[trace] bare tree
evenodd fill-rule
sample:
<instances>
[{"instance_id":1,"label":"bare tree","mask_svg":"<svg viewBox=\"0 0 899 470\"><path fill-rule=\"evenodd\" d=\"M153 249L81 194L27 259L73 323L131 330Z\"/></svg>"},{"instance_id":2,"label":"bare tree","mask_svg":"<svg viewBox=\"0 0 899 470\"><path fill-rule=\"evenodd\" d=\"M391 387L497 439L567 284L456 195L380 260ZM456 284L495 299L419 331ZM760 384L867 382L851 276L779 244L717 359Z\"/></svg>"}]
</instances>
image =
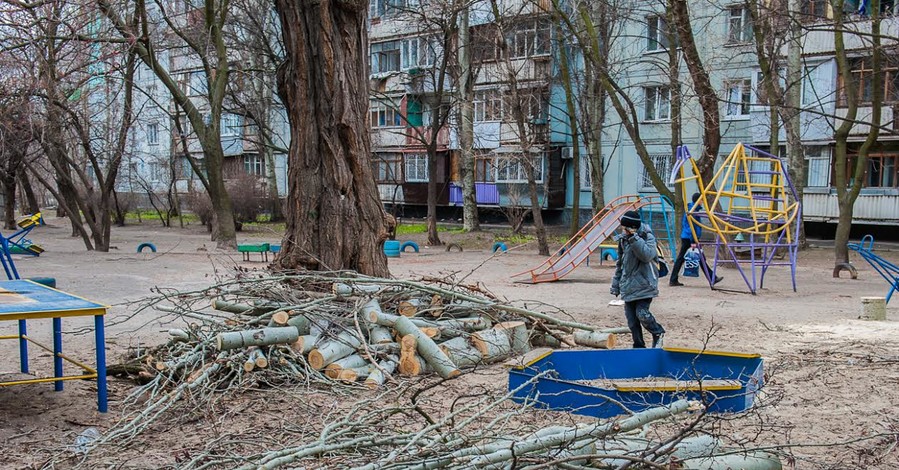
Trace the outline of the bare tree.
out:
<instances>
[{"instance_id":1,"label":"bare tree","mask_svg":"<svg viewBox=\"0 0 899 470\"><path fill-rule=\"evenodd\" d=\"M190 7L188 3L177 3L188 6L186 12L158 0L148 6L143 0L135 0L133 13L125 14L128 0L118 3L107 0L97 0L98 7L121 37L126 39L134 52L155 75L172 96L175 104L184 114L203 152L203 165L190 154L185 155L209 195L213 205L213 223L212 238L219 248L236 249L235 225L231 201L225 183L223 169L225 157L221 139L221 121L231 65L224 31L230 11L229 0L204 0L201 8ZM202 96L191 97L174 76L173 69L163 64L160 54L163 50L168 54L170 64L181 62L194 62L202 73L205 84ZM170 48L160 37L166 31L175 44Z\"/></svg>"},{"instance_id":2,"label":"bare tree","mask_svg":"<svg viewBox=\"0 0 899 470\"><path fill-rule=\"evenodd\" d=\"M289 156L289 188L286 234L275 264L284 269L302 268L320 270L354 269L366 275L388 276L386 257L381 247L388 236L388 218L381 203L372 173L370 154L370 139L366 116L368 101L366 4L324 0L316 3L276 0L276 6L280 19L286 58L278 73L279 92L291 125L291 140Z\"/></svg>"}]
</instances>

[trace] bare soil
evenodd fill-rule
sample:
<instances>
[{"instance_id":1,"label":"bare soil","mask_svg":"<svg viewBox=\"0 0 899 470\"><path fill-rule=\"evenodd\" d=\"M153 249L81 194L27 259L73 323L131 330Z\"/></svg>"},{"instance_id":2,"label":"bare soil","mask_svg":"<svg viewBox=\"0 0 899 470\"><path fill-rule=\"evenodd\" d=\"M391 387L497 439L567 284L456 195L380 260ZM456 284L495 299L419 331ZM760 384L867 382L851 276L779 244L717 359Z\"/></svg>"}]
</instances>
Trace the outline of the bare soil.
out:
<instances>
[{"instance_id":1,"label":"bare soil","mask_svg":"<svg viewBox=\"0 0 899 470\"><path fill-rule=\"evenodd\" d=\"M887 322L860 321L861 296L884 296L889 285L861 259L853 257L860 279L832 279L832 251L812 248L801 253L797 272L798 292L791 291L789 268L772 268L759 295L750 295L735 269L724 270L723 290L712 291L698 279L682 278L687 286L674 288L663 285L651 309L667 331L666 346L762 353L766 363L766 397L780 397L776 405L762 410L768 433L760 439L766 445L803 445L792 448L795 468L899 468L896 436L899 431L899 304L888 305ZM166 229L147 223L114 229L112 245L118 247L108 253L87 252L63 219L48 218L48 225L37 228L30 237L48 251L38 257L15 257L21 276L55 276L60 289L109 305L107 353L111 364L130 348L153 346L164 340L166 325L151 310L135 315L136 302L158 287L183 291L203 288L237 268L264 269L258 253L247 263L237 253L217 253L202 226ZM420 243L421 251L389 260L392 275L399 277L456 275L481 284L500 297L527 302L529 306L605 327L624 326L623 309L606 305L612 298L607 289L615 266L594 259L560 282L534 285L515 283L509 276L538 266L544 261L533 244L510 246L508 253L491 253L493 234L441 234L444 243L459 243L465 250L461 253L424 245L423 234L403 238ZM110 377L110 413L97 414L94 382L69 381L64 392L54 392L51 384L0 387L0 439L4 457L3 468L40 468L72 454L67 448L85 428L109 429L122 414L121 401L136 385ZM122 468L177 467L179 461L217 436L236 432L283 433L283 422L319 424L348 397L323 391L314 406L289 394L263 405L248 406L261 396L257 390L231 403L217 403L214 409L149 430L137 446L89 465ZM446 385L440 393L448 403L456 393L478 390L501 392L506 385L503 367L494 366ZM93 362L92 319L65 319L64 350L75 358ZM16 341L0 341L2 378L19 377ZM50 355L32 347L32 370L44 376L52 370ZM29 334L51 345L50 320L29 322ZM279 242L278 233L263 230L239 235L244 240ZM154 242L157 253L135 253L138 243ZM15 334L15 322L2 322L0 334ZM290 439L280 433L269 440L274 448ZM899 264L898 252L883 252L884 257ZM620 347L629 347L629 338L621 337ZM253 418L231 419L252 411Z\"/></svg>"}]
</instances>

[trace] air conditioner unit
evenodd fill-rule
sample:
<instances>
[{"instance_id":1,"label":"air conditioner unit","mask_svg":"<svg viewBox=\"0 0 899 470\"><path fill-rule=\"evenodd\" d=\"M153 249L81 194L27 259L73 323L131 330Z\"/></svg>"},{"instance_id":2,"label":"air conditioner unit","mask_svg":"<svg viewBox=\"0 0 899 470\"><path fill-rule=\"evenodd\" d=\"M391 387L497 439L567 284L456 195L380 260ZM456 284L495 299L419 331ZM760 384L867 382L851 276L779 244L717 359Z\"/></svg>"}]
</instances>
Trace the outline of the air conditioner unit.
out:
<instances>
[{"instance_id":1,"label":"air conditioner unit","mask_svg":"<svg viewBox=\"0 0 899 470\"><path fill-rule=\"evenodd\" d=\"M565 160L573 159L573 147L562 147L561 150L561 158Z\"/></svg>"}]
</instances>

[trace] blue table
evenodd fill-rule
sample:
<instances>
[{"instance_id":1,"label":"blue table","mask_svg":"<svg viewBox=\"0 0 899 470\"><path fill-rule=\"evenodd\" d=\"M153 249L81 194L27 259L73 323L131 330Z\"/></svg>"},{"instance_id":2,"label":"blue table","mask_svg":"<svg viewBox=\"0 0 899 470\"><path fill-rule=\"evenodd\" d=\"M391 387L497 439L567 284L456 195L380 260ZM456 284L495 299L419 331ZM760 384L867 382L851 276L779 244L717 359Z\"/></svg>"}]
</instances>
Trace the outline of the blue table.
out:
<instances>
[{"instance_id":1,"label":"blue table","mask_svg":"<svg viewBox=\"0 0 899 470\"><path fill-rule=\"evenodd\" d=\"M28 342L30 342L54 355L54 376L50 377L4 382L0 382L0 386L54 382L56 392L63 390L63 381L70 380L97 379L98 407L99 412L107 412L107 395L104 318L108 307L28 280L0 281L0 321L18 320L19 333L15 335L0 335L0 339L19 339L21 373L29 373L28 354ZM62 353L62 317L94 316L95 325L96 369L92 368L67 356ZM53 333L53 347L49 348L35 341L27 335L27 319L52 319ZM82 374L66 376L63 370L63 361L73 364L82 370Z\"/></svg>"}]
</instances>

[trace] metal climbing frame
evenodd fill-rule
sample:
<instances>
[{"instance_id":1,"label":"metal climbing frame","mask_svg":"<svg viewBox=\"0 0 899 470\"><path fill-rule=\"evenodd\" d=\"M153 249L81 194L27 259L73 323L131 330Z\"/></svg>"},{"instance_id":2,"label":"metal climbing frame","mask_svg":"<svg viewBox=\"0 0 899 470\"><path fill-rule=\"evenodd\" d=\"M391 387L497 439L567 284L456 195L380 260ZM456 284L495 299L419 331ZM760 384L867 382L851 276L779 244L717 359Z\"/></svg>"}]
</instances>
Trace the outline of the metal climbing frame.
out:
<instances>
[{"instance_id":1,"label":"metal climbing frame","mask_svg":"<svg viewBox=\"0 0 899 470\"><path fill-rule=\"evenodd\" d=\"M765 273L772 266L785 265L791 268L792 287L796 292L796 265L801 214L801 202L781 158L753 147L737 144L708 183L703 181L698 168L686 146L677 147L677 158L670 177L671 184L681 184L685 207L691 193L685 186L694 181L700 194L700 203L687 212L687 219L695 238L697 226L714 235L714 261L711 268L703 264L711 287L719 266L734 265L753 295L763 286ZM693 175L687 177L685 164L689 162Z\"/></svg>"},{"instance_id":2,"label":"metal climbing frame","mask_svg":"<svg viewBox=\"0 0 899 470\"><path fill-rule=\"evenodd\" d=\"M848 247L856 251L890 284L890 288L886 296L886 301L888 304L893 293L899 290L899 266L896 265L886 260L874 253L874 239L872 235L865 235L859 244L848 244Z\"/></svg>"},{"instance_id":3,"label":"metal climbing frame","mask_svg":"<svg viewBox=\"0 0 899 470\"><path fill-rule=\"evenodd\" d=\"M677 253L677 249L673 225L674 215L674 207L670 200L664 196L657 197L653 196L645 198L650 202L648 204L640 208L642 222L650 226L655 236L658 243L667 245L667 249L661 249L660 252L670 257L669 260L675 260Z\"/></svg>"}]
</instances>

